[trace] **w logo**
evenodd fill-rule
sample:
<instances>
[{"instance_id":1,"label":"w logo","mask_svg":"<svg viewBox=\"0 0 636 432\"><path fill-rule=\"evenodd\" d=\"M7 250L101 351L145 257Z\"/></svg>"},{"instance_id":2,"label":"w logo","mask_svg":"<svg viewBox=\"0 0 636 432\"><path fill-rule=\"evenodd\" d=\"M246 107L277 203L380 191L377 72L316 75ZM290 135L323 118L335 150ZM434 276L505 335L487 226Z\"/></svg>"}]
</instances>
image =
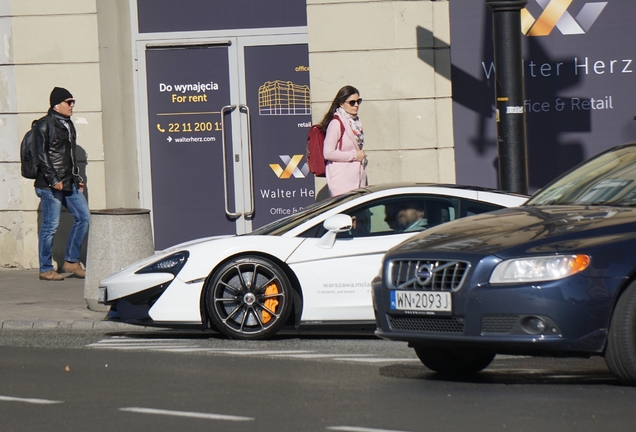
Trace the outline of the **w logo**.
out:
<instances>
[{"instance_id":1,"label":"w logo","mask_svg":"<svg viewBox=\"0 0 636 432\"><path fill-rule=\"evenodd\" d=\"M291 158L287 155L279 155L280 159L282 160L286 167L284 169L278 164L269 164L270 167L279 178L284 179L290 178L292 175L296 178L305 178L309 172L309 169L306 163L300 168L298 166L304 156L305 155L294 155Z\"/></svg>"},{"instance_id":2,"label":"w logo","mask_svg":"<svg viewBox=\"0 0 636 432\"><path fill-rule=\"evenodd\" d=\"M607 2L594 2L585 4L578 14L574 17L567 11L573 0L535 0L543 10L538 19L534 18L527 8L521 11L522 31L526 36L548 36L555 26L564 35L585 34L592 26L607 4Z\"/></svg>"}]
</instances>

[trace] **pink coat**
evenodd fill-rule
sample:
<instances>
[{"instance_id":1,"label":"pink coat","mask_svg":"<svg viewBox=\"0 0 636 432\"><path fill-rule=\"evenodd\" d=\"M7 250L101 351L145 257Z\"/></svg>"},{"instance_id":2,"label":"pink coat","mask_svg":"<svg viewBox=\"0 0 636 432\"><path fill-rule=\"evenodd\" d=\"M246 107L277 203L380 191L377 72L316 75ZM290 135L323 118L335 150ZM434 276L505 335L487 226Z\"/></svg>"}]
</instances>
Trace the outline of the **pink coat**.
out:
<instances>
[{"instance_id":1,"label":"pink coat","mask_svg":"<svg viewBox=\"0 0 636 432\"><path fill-rule=\"evenodd\" d=\"M326 169L326 176L327 182L331 196L336 196L360 187L366 186L366 172L364 167L360 162L356 160L358 147L357 140L352 130L348 119L338 113L334 114L339 117L344 125L345 129L341 144L338 143L340 139L341 131L341 126L337 119L332 119L328 126L324 142L324 157L327 162Z\"/></svg>"}]
</instances>

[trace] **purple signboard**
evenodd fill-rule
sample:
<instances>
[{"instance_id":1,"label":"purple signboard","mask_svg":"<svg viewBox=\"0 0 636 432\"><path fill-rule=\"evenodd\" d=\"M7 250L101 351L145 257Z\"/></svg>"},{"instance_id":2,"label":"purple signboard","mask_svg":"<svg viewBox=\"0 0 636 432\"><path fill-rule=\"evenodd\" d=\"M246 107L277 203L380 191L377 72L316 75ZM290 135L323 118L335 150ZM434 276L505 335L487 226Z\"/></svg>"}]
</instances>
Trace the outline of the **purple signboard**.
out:
<instances>
[{"instance_id":1,"label":"purple signboard","mask_svg":"<svg viewBox=\"0 0 636 432\"><path fill-rule=\"evenodd\" d=\"M148 109L153 201L153 216L156 248L162 249L178 243L206 236L235 233L236 228L233 220L227 218L224 211L223 178L224 174L223 163L221 108L230 103L230 83L227 46L199 46L146 50ZM226 131L232 127L227 118Z\"/></svg>"},{"instance_id":2,"label":"purple signboard","mask_svg":"<svg viewBox=\"0 0 636 432\"><path fill-rule=\"evenodd\" d=\"M636 15L636 2L613 0L598 2L586 0L530 0L521 14L521 30L523 34L523 67L525 87L525 104L530 192L535 191L565 171L597 153L619 144L636 140L636 114L635 51L633 47L636 30L630 18ZM457 183L497 187L497 158L492 27L491 12L484 1L466 0L450 0L452 80Z\"/></svg>"},{"instance_id":3,"label":"purple signboard","mask_svg":"<svg viewBox=\"0 0 636 432\"><path fill-rule=\"evenodd\" d=\"M245 48L245 58L247 102L251 109L251 127L252 137L255 213L253 227L256 228L272 221L291 214L316 201L314 178L309 172L305 155L308 130L311 124L310 92L309 87L308 49L306 44L290 44L292 45L251 46Z\"/></svg>"},{"instance_id":4,"label":"purple signboard","mask_svg":"<svg viewBox=\"0 0 636 432\"><path fill-rule=\"evenodd\" d=\"M306 0L300 0L189 0L137 0L138 27L140 33L194 31L259 28L293 27L306 25Z\"/></svg>"}]
</instances>

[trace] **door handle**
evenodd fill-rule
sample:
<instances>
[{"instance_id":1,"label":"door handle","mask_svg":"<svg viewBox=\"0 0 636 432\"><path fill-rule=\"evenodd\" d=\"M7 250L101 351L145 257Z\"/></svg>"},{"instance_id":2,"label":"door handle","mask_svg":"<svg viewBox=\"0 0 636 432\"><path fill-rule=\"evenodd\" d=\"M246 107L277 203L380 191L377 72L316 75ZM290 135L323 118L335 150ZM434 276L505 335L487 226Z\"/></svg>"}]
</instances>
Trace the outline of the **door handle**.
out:
<instances>
[{"instance_id":1,"label":"door handle","mask_svg":"<svg viewBox=\"0 0 636 432\"><path fill-rule=\"evenodd\" d=\"M229 207L229 195L227 177L227 164L226 151L225 128L225 122L224 120L226 112L231 112L238 106L234 105L226 105L221 110L221 125L222 147L223 169L223 173L225 200L225 211L227 216L233 218L237 218L243 214L239 212L230 212Z\"/></svg>"},{"instance_id":2,"label":"door handle","mask_svg":"<svg viewBox=\"0 0 636 432\"><path fill-rule=\"evenodd\" d=\"M254 188L252 156L252 148L251 125L251 116L249 108L246 104L239 104L239 110L245 110L247 117L247 142L248 150L247 148L248 160L249 183L250 187L251 207L248 212L247 210L244 214L247 219L253 217L255 209Z\"/></svg>"}]
</instances>

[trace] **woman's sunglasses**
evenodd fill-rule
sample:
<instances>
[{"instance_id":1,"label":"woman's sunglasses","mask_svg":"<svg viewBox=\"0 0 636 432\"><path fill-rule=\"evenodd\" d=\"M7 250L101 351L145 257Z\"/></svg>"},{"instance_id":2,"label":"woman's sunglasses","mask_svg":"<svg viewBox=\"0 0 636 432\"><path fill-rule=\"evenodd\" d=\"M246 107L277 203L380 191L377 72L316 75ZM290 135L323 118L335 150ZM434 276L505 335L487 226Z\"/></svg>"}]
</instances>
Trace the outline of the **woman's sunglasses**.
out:
<instances>
[{"instance_id":1,"label":"woman's sunglasses","mask_svg":"<svg viewBox=\"0 0 636 432\"><path fill-rule=\"evenodd\" d=\"M357 103L357 105L361 105L361 104L363 100L361 98L357 100L353 100L345 101L347 103L352 107L354 107Z\"/></svg>"}]
</instances>

